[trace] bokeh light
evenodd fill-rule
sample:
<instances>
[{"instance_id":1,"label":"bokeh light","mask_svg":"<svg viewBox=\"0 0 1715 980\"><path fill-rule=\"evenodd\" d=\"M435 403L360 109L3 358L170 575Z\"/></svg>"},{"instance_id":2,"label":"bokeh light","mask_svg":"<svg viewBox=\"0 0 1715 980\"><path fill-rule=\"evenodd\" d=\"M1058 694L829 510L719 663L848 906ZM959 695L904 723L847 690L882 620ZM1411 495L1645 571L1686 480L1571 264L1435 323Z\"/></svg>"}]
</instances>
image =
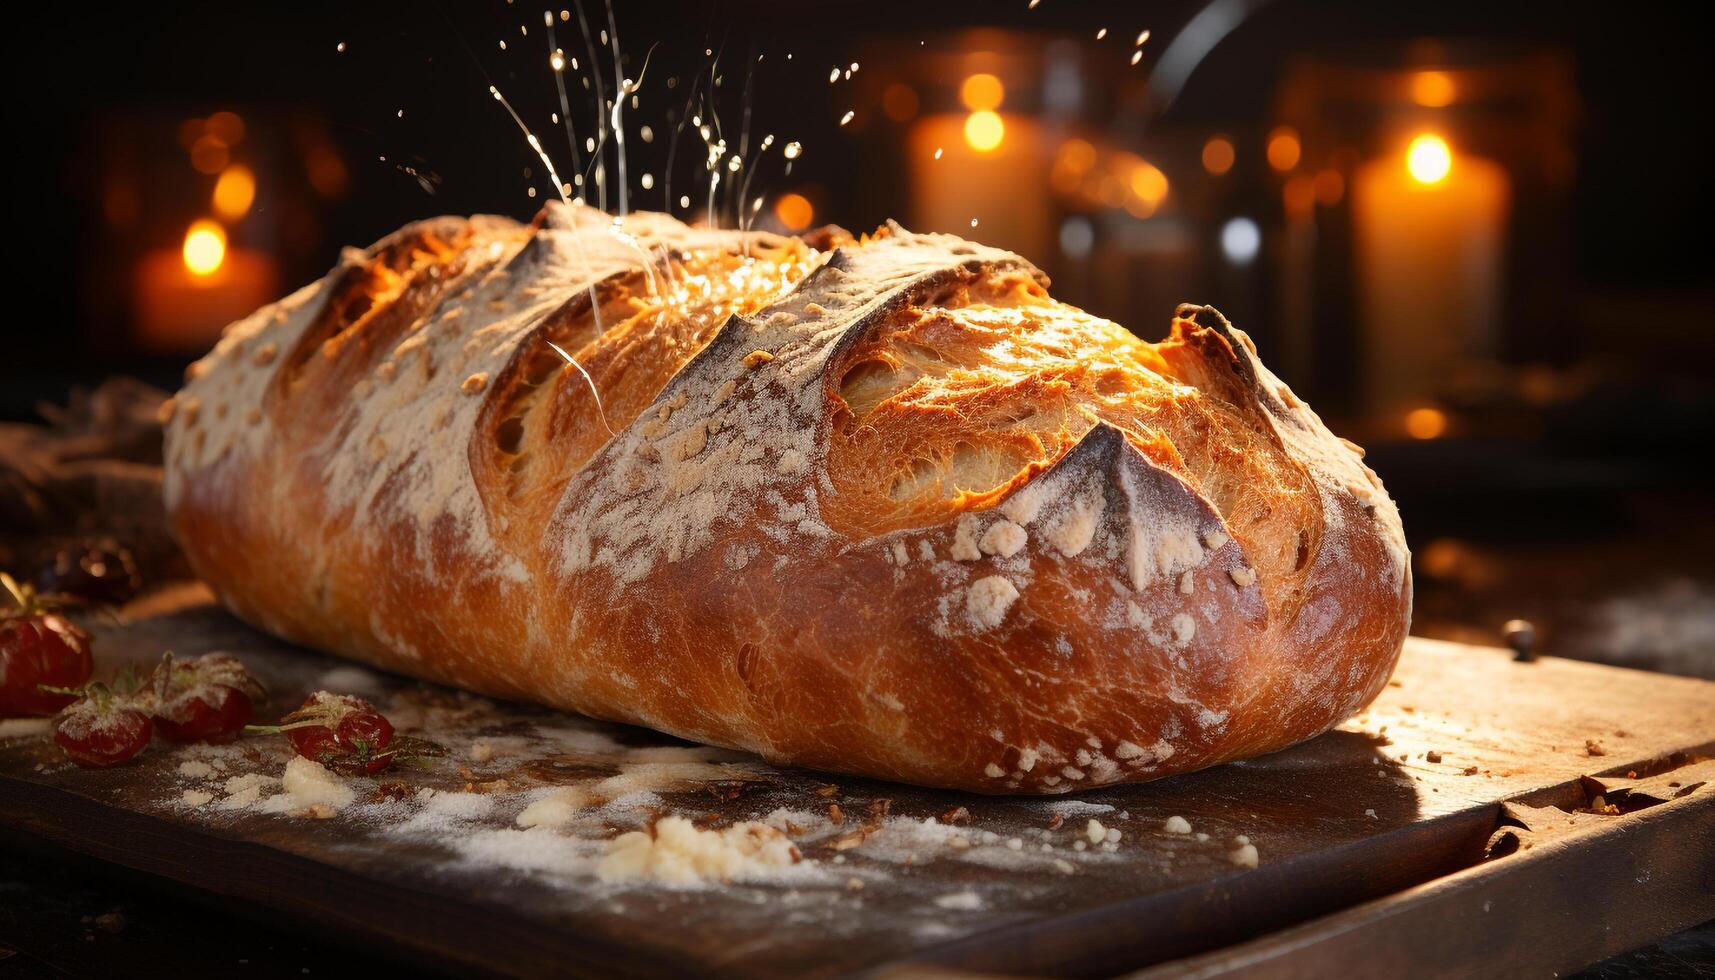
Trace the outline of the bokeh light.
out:
<instances>
[{"instance_id":1,"label":"bokeh light","mask_svg":"<svg viewBox=\"0 0 1715 980\"><path fill-rule=\"evenodd\" d=\"M1201 156L1202 165L1208 173L1218 176L1225 174L1232 168L1236 158L1235 148L1232 142L1224 136L1213 136L1204 145Z\"/></svg>"},{"instance_id":2,"label":"bokeh light","mask_svg":"<svg viewBox=\"0 0 1715 980\"><path fill-rule=\"evenodd\" d=\"M254 174L249 168L240 164L231 166L221 173L214 188L212 202L216 213L230 221L236 221L247 213L254 202L256 187Z\"/></svg>"},{"instance_id":3,"label":"bokeh light","mask_svg":"<svg viewBox=\"0 0 1715 980\"><path fill-rule=\"evenodd\" d=\"M788 231L799 231L809 226L814 219L814 208L810 201L803 195L796 193L787 193L780 196L775 202L774 211L775 216Z\"/></svg>"},{"instance_id":4,"label":"bokeh light","mask_svg":"<svg viewBox=\"0 0 1715 980\"><path fill-rule=\"evenodd\" d=\"M1411 81L1411 98L1417 104L1425 107L1438 108L1451 105L1455 99L1456 91L1454 83L1450 75L1441 71L1423 71L1415 74Z\"/></svg>"},{"instance_id":5,"label":"bokeh light","mask_svg":"<svg viewBox=\"0 0 1715 980\"><path fill-rule=\"evenodd\" d=\"M1253 219L1241 216L1230 219L1222 228L1220 240L1222 251L1226 258L1235 265L1244 266L1249 265L1256 257L1261 247L1261 234L1259 226Z\"/></svg>"},{"instance_id":6,"label":"bokeh light","mask_svg":"<svg viewBox=\"0 0 1715 980\"><path fill-rule=\"evenodd\" d=\"M1438 438L1447 431L1447 416L1440 410L1429 406L1410 410L1406 415L1404 421L1407 433L1413 438L1421 440L1430 440Z\"/></svg>"},{"instance_id":7,"label":"bokeh light","mask_svg":"<svg viewBox=\"0 0 1715 980\"><path fill-rule=\"evenodd\" d=\"M1004 140L1005 127L1001 117L995 112L988 110L980 110L971 113L967 118L964 127L964 135L967 143L975 150L986 153L995 150Z\"/></svg>"},{"instance_id":8,"label":"bokeh light","mask_svg":"<svg viewBox=\"0 0 1715 980\"><path fill-rule=\"evenodd\" d=\"M1451 168L1451 151L1446 141L1439 136L1427 133L1418 136L1411 141L1407 153L1407 166L1412 177L1421 183L1431 185L1438 183L1446 178Z\"/></svg>"},{"instance_id":9,"label":"bokeh light","mask_svg":"<svg viewBox=\"0 0 1715 980\"><path fill-rule=\"evenodd\" d=\"M1276 171L1285 172L1297 166L1302 154L1301 144L1297 132L1290 127L1278 127L1270 133L1266 148L1266 155L1269 163Z\"/></svg>"},{"instance_id":10,"label":"bokeh light","mask_svg":"<svg viewBox=\"0 0 1715 980\"><path fill-rule=\"evenodd\" d=\"M998 109L1005 98L1005 87L995 75L984 73L977 73L966 78L960 86L960 99L966 108L974 112Z\"/></svg>"},{"instance_id":11,"label":"bokeh light","mask_svg":"<svg viewBox=\"0 0 1715 980\"><path fill-rule=\"evenodd\" d=\"M198 276L207 276L217 271L224 261L226 249L226 234L221 225L211 220L203 219L193 223L187 231L183 245L183 261L188 270Z\"/></svg>"}]
</instances>

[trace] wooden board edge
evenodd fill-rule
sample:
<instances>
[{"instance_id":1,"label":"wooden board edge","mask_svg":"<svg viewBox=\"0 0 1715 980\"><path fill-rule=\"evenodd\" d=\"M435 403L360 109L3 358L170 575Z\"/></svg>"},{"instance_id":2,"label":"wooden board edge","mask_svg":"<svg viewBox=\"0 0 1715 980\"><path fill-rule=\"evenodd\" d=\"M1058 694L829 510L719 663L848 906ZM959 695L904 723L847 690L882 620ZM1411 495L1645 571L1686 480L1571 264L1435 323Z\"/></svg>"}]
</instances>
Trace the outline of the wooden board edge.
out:
<instances>
[{"instance_id":1,"label":"wooden board edge","mask_svg":"<svg viewBox=\"0 0 1715 980\"><path fill-rule=\"evenodd\" d=\"M220 901L230 910L283 915L312 928L329 930L344 943L390 955L435 971L485 977L564 975L684 975L698 966L667 957L667 950L653 950L653 955L582 933L574 947L585 959L568 963L566 937L505 907L476 901L450 909L443 898L339 868L263 844L230 837L205 828L189 829L152 815L121 809L57 788L0 776L0 826L102 861L182 885ZM211 889L210 879L224 883Z\"/></svg>"},{"instance_id":2,"label":"wooden board edge","mask_svg":"<svg viewBox=\"0 0 1715 980\"><path fill-rule=\"evenodd\" d=\"M1230 948L1162 964L1131 974L1128 980L1207 980L1230 977L1300 980L1358 968L1371 975L1493 977L1563 974L1715 918L1715 792L1704 792L1614 819L1610 825L1544 842L1536 847Z\"/></svg>"},{"instance_id":3,"label":"wooden board edge","mask_svg":"<svg viewBox=\"0 0 1715 980\"><path fill-rule=\"evenodd\" d=\"M1002 975L1111 976L1152 963L1228 946L1450 874L1478 859L1499 815L1500 803L1449 814L1337 847L1295 856L1206 882L1070 915L1056 916L983 932L876 969L874 976L916 975L926 967Z\"/></svg>"}]
</instances>

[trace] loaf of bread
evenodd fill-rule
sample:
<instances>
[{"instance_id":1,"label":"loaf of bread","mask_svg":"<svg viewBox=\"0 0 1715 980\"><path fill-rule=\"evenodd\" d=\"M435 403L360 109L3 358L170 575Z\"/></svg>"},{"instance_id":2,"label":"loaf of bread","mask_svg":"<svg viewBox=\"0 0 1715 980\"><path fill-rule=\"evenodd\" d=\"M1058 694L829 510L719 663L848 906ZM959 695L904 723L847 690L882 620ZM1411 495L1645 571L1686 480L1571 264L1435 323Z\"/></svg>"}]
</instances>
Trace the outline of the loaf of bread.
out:
<instances>
[{"instance_id":1,"label":"loaf of bread","mask_svg":"<svg viewBox=\"0 0 1715 980\"><path fill-rule=\"evenodd\" d=\"M192 567L239 617L289 640L471 690L544 704L756 753L776 762L985 793L1059 793L1148 779L1275 750L1323 732L1366 705L1385 683L1407 633L1412 588L1398 513L1355 446L1337 438L1259 362L1250 340L1209 307L1181 306L1159 345L1050 297L1044 275L1015 254L891 224L860 240L833 229L798 238L691 228L659 213L615 218L586 207L551 205L529 226L496 217L424 220L343 259L325 278L231 326L167 409L165 500Z\"/></svg>"}]
</instances>

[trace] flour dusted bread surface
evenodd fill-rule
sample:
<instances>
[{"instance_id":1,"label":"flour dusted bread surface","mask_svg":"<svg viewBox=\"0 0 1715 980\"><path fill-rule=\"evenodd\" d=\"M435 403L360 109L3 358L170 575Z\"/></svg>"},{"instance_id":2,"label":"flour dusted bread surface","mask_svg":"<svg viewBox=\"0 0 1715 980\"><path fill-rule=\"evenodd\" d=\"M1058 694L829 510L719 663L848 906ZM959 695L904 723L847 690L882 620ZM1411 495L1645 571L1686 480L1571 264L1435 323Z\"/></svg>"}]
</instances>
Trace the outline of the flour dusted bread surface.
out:
<instances>
[{"instance_id":1,"label":"flour dusted bread surface","mask_svg":"<svg viewBox=\"0 0 1715 980\"><path fill-rule=\"evenodd\" d=\"M979 792L1055 793L1152 778L1277 749L1326 730L1368 703L1385 683L1406 634L1412 587L1395 506L1359 457L1261 365L1248 339L1210 308L1181 307L1160 345L1050 298L1045 276L1018 256L955 238L887 227L857 241L834 229L803 238L693 229L661 214L610 215L556 203L527 226L501 218L442 218L409 226L365 251L349 250L329 276L232 326L172 403L167 428L166 503L194 567L238 615L278 635L406 673L758 752L772 760Z\"/></svg>"}]
</instances>

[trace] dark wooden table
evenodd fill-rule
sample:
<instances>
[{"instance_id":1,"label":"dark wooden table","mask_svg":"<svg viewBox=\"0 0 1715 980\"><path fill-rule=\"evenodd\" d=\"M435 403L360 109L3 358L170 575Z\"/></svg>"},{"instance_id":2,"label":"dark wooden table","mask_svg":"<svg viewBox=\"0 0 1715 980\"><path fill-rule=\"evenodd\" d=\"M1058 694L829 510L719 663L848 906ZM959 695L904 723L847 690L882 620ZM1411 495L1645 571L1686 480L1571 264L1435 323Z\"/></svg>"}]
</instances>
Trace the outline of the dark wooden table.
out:
<instances>
[{"instance_id":1,"label":"dark wooden table","mask_svg":"<svg viewBox=\"0 0 1715 980\"><path fill-rule=\"evenodd\" d=\"M329 819L225 805L227 780L250 772L277 775L288 756L277 742L248 740L235 750L154 750L129 768L99 774L66 766L43 737L9 728L0 744L0 822L15 841L44 841L184 888L199 901L263 910L330 942L312 958L381 956L464 973L706 973L741 976L830 975L937 967L1010 973L1306 976L1361 964L1366 972L1527 974L1571 970L1715 917L1715 798L1699 758L1715 747L1715 684L1559 660L1518 663L1499 650L1412 640L1393 683L1369 712L1325 737L1268 758L1066 801L981 798L783 769L650 733L467 696L361 670L277 643L236 623L191 591L159 598L97 637L103 668L220 648L237 653L269 682L278 714L316 685L363 687L403 725L447 744L454 758L391 778L409 790L358 780L360 802ZM555 835L567 852L599 854L603 838L671 812L711 826L777 814L806 859L796 880L677 889L601 885L587 861L510 855L505 862L471 859L495 842L517 843L514 819L529 797L555 785L595 786L619 777L652 787L639 804L606 807ZM93 899L75 939L98 951L120 937L92 921L104 912ZM1112 848L1073 849L1092 817L1124 835ZM1241 834L1259 849L1257 869L1233 863ZM224 768L214 777L185 775L181 767L208 759ZM647 767L661 758L688 763L673 779ZM1168 816L1187 819L1193 836L1164 831ZM826 819L831 803L853 817L837 827ZM1582 813L1598 795L1617 812ZM249 942L235 925L228 959ZM301 930L263 940L301 943Z\"/></svg>"}]
</instances>

